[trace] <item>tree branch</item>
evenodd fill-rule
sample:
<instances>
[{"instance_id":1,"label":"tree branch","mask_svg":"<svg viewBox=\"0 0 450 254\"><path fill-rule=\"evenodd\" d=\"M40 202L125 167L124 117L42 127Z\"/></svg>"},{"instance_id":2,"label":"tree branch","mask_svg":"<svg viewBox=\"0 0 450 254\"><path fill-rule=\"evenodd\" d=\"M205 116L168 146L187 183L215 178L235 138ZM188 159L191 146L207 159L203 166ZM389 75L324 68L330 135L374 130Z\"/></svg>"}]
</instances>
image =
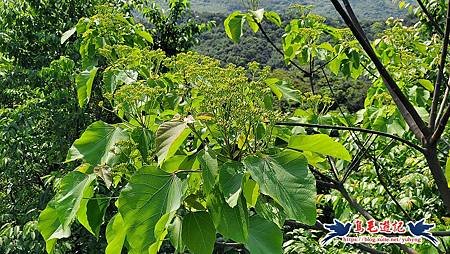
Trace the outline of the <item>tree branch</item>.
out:
<instances>
[{"instance_id":1,"label":"tree branch","mask_svg":"<svg viewBox=\"0 0 450 254\"><path fill-rule=\"evenodd\" d=\"M444 33L441 28L437 22L433 17L424 4L422 0L417 0L418 3L420 7L424 13L427 17L429 21L439 34L442 36L444 35Z\"/></svg>"},{"instance_id":2,"label":"tree branch","mask_svg":"<svg viewBox=\"0 0 450 254\"><path fill-rule=\"evenodd\" d=\"M258 26L266 40L267 40L276 51L284 57L284 52L277 46L275 44L270 38L267 34L265 30L263 28L260 22L258 22L254 17L254 20ZM298 64L291 60L289 60L290 63L302 72L305 76L306 77L310 77L311 75L311 73L305 70L298 65Z\"/></svg>"},{"instance_id":3,"label":"tree branch","mask_svg":"<svg viewBox=\"0 0 450 254\"><path fill-rule=\"evenodd\" d=\"M430 117L430 121L429 125L432 131L435 129L435 125L437 110L440 94L441 87L444 74L444 69L446 62L448 50L449 43L450 27L450 1L447 7L447 11L445 31L441 56L438 72L437 79L436 79L432 102Z\"/></svg>"},{"instance_id":4,"label":"tree branch","mask_svg":"<svg viewBox=\"0 0 450 254\"><path fill-rule=\"evenodd\" d=\"M430 131L415 109L414 107L398 86L377 56L371 45L367 41L365 35L360 33L358 26L360 26L357 18L353 21L341 5L338 0L331 0L331 1L335 8L354 35L364 50L375 65L400 112L410 128L417 138L423 143L430 135Z\"/></svg>"},{"instance_id":5,"label":"tree branch","mask_svg":"<svg viewBox=\"0 0 450 254\"><path fill-rule=\"evenodd\" d=\"M398 141L414 148L419 151L419 152L424 153L424 149L421 147L415 144L410 141L406 140L395 135L373 130L354 127L338 126L327 125L315 124L304 123L292 122L277 122L279 123L275 123L275 125L282 126L297 126L314 128L325 129L343 130L360 132L365 133L369 133L390 138Z\"/></svg>"}]
</instances>

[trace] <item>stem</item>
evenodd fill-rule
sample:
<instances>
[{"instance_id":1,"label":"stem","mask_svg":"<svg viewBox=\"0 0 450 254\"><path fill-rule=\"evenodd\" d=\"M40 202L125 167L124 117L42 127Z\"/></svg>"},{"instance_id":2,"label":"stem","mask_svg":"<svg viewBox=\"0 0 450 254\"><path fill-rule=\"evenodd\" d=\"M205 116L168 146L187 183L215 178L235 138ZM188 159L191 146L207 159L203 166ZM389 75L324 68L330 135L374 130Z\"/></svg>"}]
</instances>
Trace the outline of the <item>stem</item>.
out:
<instances>
[{"instance_id":1,"label":"stem","mask_svg":"<svg viewBox=\"0 0 450 254\"><path fill-rule=\"evenodd\" d=\"M442 170L441 171L441 167L437 154L437 150L435 145L434 145L427 147L425 151L425 157L428 163L429 167L434 179L440 194L442 200L446 207L449 212L450 210L450 189L448 188L448 184L445 176Z\"/></svg>"},{"instance_id":2,"label":"stem","mask_svg":"<svg viewBox=\"0 0 450 254\"><path fill-rule=\"evenodd\" d=\"M422 143L425 143L426 138L430 136L430 131L421 118L412 104L398 86L386 68L379 59L371 45L367 40L365 35L360 33L359 27L360 27L358 20L354 17L350 18L346 11L342 7L338 0L331 0L331 1L335 8L358 41L364 50L375 65L383 80L389 92L398 108L411 130Z\"/></svg>"},{"instance_id":3,"label":"stem","mask_svg":"<svg viewBox=\"0 0 450 254\"><path fill-rule=\"evenodd\" d=\"M327 125L315 124L302 123L292 122L279 122L274 125L285 126L296 126L307 127L323 129L328 129L343 130L354 131L358 132L375 134L381 136L387 137L398 141L414 148L419 151L419 152L424 153L424 149L421 147L409 141L394 135L378 131L373 130L354 127L338 126Z\"/></svg>"},{"instance_id":4,"label":"stem","mask_svg":"<svg viewBox=\"0 0 450 254\"><path fill-rule=\"evenodd\" d=\"M448 50L449 43L450 27L450 3L449 1L447 9L446 24L443 45L438 73L433 94L433 96L430 117L430 122L429 124L431 129L434 130L435 128L436 114L437 114L436 110L437 110L442 82L444 74L444 69L446 62Z\"/></svg>"},{"instance_id":5,"label":"stem","mask_svg":"<svg viewBox=\"0 0 450 254\"><path fill-rule=\"evenodd\" d=\"M430 22L439 34L442 36L444 35L444 33L441 28L437 22L433 17L429 11L427 9L422 1L423 0L417 0L418 3L424 13L427 17Z\"/></svg>"},{"instance_id":6,"label":"stem","mask_svg":"<svg viewBox=\"0 0 450 254\"><path fill-rule=\"evenodd\" d=\"M266 40L267 40L276 51L284 57L284 52L278 47L275 44L270 38L265 31L260 23L255 19L254 20L258 26ZM310 73L299 66L298 64L291 60L289 60L290 63L302 72L305 76L306 77L308 77L312 74Z\"/></svg>"}]
</instances>

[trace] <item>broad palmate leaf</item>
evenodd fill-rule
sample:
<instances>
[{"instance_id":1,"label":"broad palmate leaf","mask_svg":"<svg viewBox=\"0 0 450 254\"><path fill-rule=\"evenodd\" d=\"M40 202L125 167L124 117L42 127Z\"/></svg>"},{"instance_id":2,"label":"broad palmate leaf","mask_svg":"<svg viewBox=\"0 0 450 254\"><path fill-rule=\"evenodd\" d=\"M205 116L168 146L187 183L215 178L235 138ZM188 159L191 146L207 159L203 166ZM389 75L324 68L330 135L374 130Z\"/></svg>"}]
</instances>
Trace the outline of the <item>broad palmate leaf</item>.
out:
<instances>
[{"instance_id":1,"label":"broad palmate leaf","mask_svg":"<svg viewBox=\"0 0 450 254\"><path fill-rule=\"evenodd\" d=\"M82 159L86 162L94 166L107 164L108 165L112 165L119 161L121 154L121 150L118 145L118 143L129 139L129 135L122 129L116 126L107 124L101 121L97 121L90 125L81 136L81 137L74 142L67 155L66 162Z\"/></svg>"},{"instance_id":2,"label":"broad palmate leaf","mask_svg":"<svg viewBox=\"0 0 450 254\"><path fill-rule=\"evenodd\" d=\"M315 202L316 194L315 179L309 171L306 158L300 152L285 150L273 156L265 155L247 157L244 161L246 167L255 181L259 184L261 193L271 197L282 206L286 213L288 218L293 219L311 225L315 223L316 219L316 211Z\"/></svg>"},{"instance_id":3,"label":"broad palmate leaf","mask_svg":"<svg viewBox=\"0 0 450 254\"><path fill-rule=\"evenodd\" d=\"M77 171L73 171L66 175L61 181L58 186L58 191L56 195L48 204L44 211L41 212L38 223L38 228L43 237L46 242L46 248L48 253L52 253L57 239L66 238L70 236L71 234L70 226L75 219L80 208L83 199L89 199L93 192L93 188L92 183L95 179L95 174L88 175Z\"/></svg>"},{"instance_id":4,"label":"broad palmate leaf","mask_svg":"<svg viewBox=\"0 0 450 254\"><path fill-rule=\"evenodd\" d=\"M126 239L130 247L129 252L134 253L147 253L150 246L157 240L154 232L156 225L160 218L166 214L177 210L181 206L182 192L182 182L175 174L169 174L154 166L147 166L142 168L132 176L127 186L121 192L118 201L118 205L119 211L123 218L124 224L127 230Z\"/></svg>"}]
</instances>

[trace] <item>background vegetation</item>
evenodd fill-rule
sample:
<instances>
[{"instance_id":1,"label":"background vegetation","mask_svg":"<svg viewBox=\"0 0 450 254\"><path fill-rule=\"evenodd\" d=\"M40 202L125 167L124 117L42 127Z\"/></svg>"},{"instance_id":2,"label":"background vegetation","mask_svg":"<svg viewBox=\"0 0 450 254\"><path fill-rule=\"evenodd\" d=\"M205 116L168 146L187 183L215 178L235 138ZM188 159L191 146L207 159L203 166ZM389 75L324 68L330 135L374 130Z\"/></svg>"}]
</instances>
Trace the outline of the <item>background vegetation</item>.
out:
<instances>
[{"instance_id":1,"label":"background vegetation","mask_svg":"<svg viewBox=\"0 0 450 254\"><path fill-rule=\"evenodd\" d=\"M299 1L294 3L318 5L315 9L299 6L289 8L291 1L260 1L259 6L266 9L263 15L248 10L249 2L211 1L168 1L161 6L151 1L118 1L98 0L56 1L0 1L0 231L0 253L92 253L151 252L234 253L357 253L361 251L439 253L448 252L448 238L442 237L438 248L427 242L421 245L351 246L335 242L323 248L318 242L326 234L321 223L330 223L335 218L350 220L361 217L382 219L417 220L424 218L437 225L436 229L445 234L450 222L445 197L441 199L437 192L445 193L429 158L436 159L434 165L443 175L448 153L448 131L443 131L430 147L427 133L421 137L415 125L420 120L403 120L405 115L383 83L386 78L354 36L337 16L331 1ZM444 119L447 93L433 96L438 84L448 79L448 71L440 61L441 57L446 1L423 1L436 17L433 21L418 7L410 2L394 3L390 1L350 1L379 58L421 119L427 124L436 101L442 100L440 116ZM351 132L345 126L381 132ZM235 20L247 22L242 30ZM281 20L269 9L280 12ZM153 186L157 186L164 193L155 192ZM205 239L207 244L199 244L198 239ZM390 16L405 18L398 21Z\"/></svg>"}]
</instances>

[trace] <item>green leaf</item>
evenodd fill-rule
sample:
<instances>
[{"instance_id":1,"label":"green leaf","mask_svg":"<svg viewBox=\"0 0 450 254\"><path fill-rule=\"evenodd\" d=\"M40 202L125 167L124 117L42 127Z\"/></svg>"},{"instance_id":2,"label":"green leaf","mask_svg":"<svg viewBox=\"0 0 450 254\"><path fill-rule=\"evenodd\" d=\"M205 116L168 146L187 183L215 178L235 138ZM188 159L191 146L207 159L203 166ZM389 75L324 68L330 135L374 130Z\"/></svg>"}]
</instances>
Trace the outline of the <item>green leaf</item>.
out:
<instances>
[{"instance_id":1,"label":"green leaf","mask_svg":"<svg viewBox=\"0 0 450 254\"><path fill-rule=\"evenodd\" d=\"M236 43L238 43L243 33L243 25L245 21L244 16L240 11L236 11L232 13L225 19L224 23L225 31L227 35L230 39Z\"/></svg>"},{"instance_id":2,"label":"green leaf","mask_svg":"<svg viewBox=\"0 0 450 254\"><path fill-rule=\"evenodd\" d=\"M226 202L232 207L236 206L239 199L240 194L243 188L241 188L244 174L244 167L241 163L232 161L233 162L227 162L223 164L220 168L219 177L219 184L220 188L224 195Z\"/></svg>"},{"instance_id":3,"label":"green leaf","mask_svg":"<svg viewBox=\"0 0 450 254\"><path fill-rule=\"evenodd\" d=\"M157 240L154 233L155 227L160 218L166 214L177 210L180 206L183 193L181 180L172 174L169 174L154 166L148 166L142 168L132 176L128 184L121 192L118 201L118 205L119 211L123 217L124 224L127 229L127 241L130 247L129 252L133 251L137 253L142 253L147 252L150 245Z\"/></svg>"},{"instance_id":4,"label":"green leaf","mask_svg":"<svg viewBox=\"0 0 450 254\"><path fill-rule=\"evenodd\" d=\"M206 212L194 212L186 215L183 220L182 227L182 239L192 254L211 254L213 251L216 238L216 233L214 225L210 215Z\"/></svg>"},{"instance_id":5,"label":"green leaf","mask_svg":"<svg viewBox=\"0 0 450 254\"><path fill-rule=\"evenodd\" d=\"M344 160L349 161L351 160L351 156L345 147L340 143L335 141L326 134L317 134L313 135L301 135L293 136L290 138L288 147L304 151L308 151L324 155L332 156L333 157Z\"/></svg>"},{"instance_id":6,"label":"green leaf","mask_svg":"<svg viewBox=\"0 0 450 254\"><path fill-rule=\"evenodd\" d=\"M244 181L243 190L243 194L247 202L247 203L250 207L254 207L256 205L259 195L259 186L254 180L250 179L247 177L248 178Z\"/></svg>"},{"instance_id":7,"label":"green leaf","mask_svg":"<svg viewBox=\"0 0 450 254\"><path fill-rule=\"evenodd\" d=\"M173 156L190 133L191 131L187 124L182 121L170 121L162 124L159 127L156 134L156 152L158 159L158 165L160 165L167 159Z\"/></svg>"},{"instance_id":8,"label":"green leaf","mask_svg":"<svg viewBox=\"0 0 450 254\"><path fill-rule=\"evenodd\" d=\"M315 179L308 169L307 161L303 154L293 151L285 150L273 156L265 155L248 157L244 160L244 164L250 173L253 179L259 184L261 193L271 197L282 206L288 217L306 224L313 225L316 221L316 213L315 200L316 196Z\"/></svg>"},{"instance_id":9,"label":"green leaf","mask_svg":"<svg viewBox=\"0 0 450 254\"><path fill-rule=\"evenodd\" d=\"M74 27L70 29L62 34L61 39L61 44L64 44L76 31L76 27Z\"/></svg>"},{"instance_id":10,"label":"green leaf","mask_svg":"<svg viewBox=\"0 0 450 254\"><path fill-rule=\"evenodd\" d=\"M262 218L258 216L250 216L249 231L249 238L248 243L246 246L251 254L265 254L269 253L273 254L282 253L282 248L283 236L281 230L273 223Z\"/></svg>"},{"instance_id":11,"label":"green leaf","mask_svg":"<svg viewBox=\"0 0 450 254\"><path fill-rule=\"evenodd\" d=\"M278 13L277 13L273 11L266 11L268 12L264 12L264 16L270 21L274 24L279 27L282 25L282 21L281 18Z\"/></svg>"},{"instance_id":12,"label":"green leaf","mask_svg":"<svg viewBox=\"0 0 450 254\"><path fill-rule=\"evenodd\" d=\"M207 198L207 205L214 223L219 233L220 233L225 237L234 240L235 242L246 243L248 238L248 212L245 200L241 197L240 197L236 206L232 208L226 203L222 193L216 188Z\"/></svg>"},{"instance_id":13,"label":"green leaf","mask_svg":"<svg viewBox=\"0 0 450 254\"><path fill-rule=\"evenodd\" d=\"M286 219L286 215L284 212L283 207L282 207L272 199L271 198L264 195L260 195L260 197L257 202L255 206L255 209L258 215L276 224L279 228L283 227Z\"/></svg>"},{"instance_id":14,"label":"green leaf","mask_svg":"<svg viewBox=\"0 0 450 254\"><path fill-rule=\"evenodd\" d=\"M154 230L154 234L156 238L156 242L153 243L149 248L148 254L157 254L164 241L168 231L169 222L173 219L175 212L170 212L172 213L167 213L160 218L156 225Z\"/></svg>"},{"instance_id":15,"label":"green leaf","mask_svg":"<svg viewBox=\"0 0 450 254\"><path fill-rule=\"evenodd\" d=\"M53 199L48 203L46 208L40 213L38 224L38 228L43 237L46 242L46 246L47 252L51 253L56 242L56 239L66 238L70 236L71 234L70 226L75 219L84 198L89 198L93 192L91 183L96 179L94 174L87 175L78 171L74 171L67 174L61 181L58 186L58 191Z\"/></svg>"},{"instance_id":16,"label":"green leaf","mask_svg":"<svg viewBox=\"0 0 450 254\"><path fill-rule=\"evenodd\" d=\"M102 195L98 195L93 198L89 199L86 198L81 201L80 208L78 211L77 216L78 221L91 233L98 238L100 232L100 228L104 221L104 217L106 209L109 204L109 197ZM89 188L93 193L93 189Z\"/></svg>"},{"instance_id":17,"label":"green leaf","mask_svg":"<svg viewBox=\"0 0 450 254\"><path fill-rule=\"evenodd\" d=\"M169 231L169 235L170 241L175 249L175 253L184 253L184 251L185 247L183 242L182 241L182 221L179 216L176 216L171 224L168 229Z\"/></svg>"},{"instance_id":18,"label":"green leaf","mask_svg":"<svg viewBox=\"0 0 450 254\"><path fill-rule=\"evenodd\" d=\"M213 190L215 184L216 184L219 174L219 168L216 155L211 149L205 149L204 153L199 156L200 162L200 167L202 171L203 182L205 193L208 194Z\"/></svg>"},{"instance_id":19,"label":"green leaf","mask_svg":"<svg viewBox=\"0 0 450 254\"><path fill-rule=\"evenodd\" d=\"M137 30L136 33L143 38L148 41L148 42L152 44L153 42L153 38L150 33L147 32L143 30Z\"/></svg>"},{"instance_id":20,"label":"green leaf","mask_svg":"<svg viewBox=\"0 0 450 254\"><path fill-rule=\"evenodd\" d=\"M122 217L120 213L117 213L117 214L113 216L107 226L106 231L106 237L108 244L105 251L106 254L121 254L127 231Z\"/></svg>"},{"instance_id":21,"label":"green leaf","mask_svg":"<svg viewBox=\"0 0 450 254\"><path fill-rule=\"evenodd\" d=\"M253 17L254 16L250 14L246 14L248 15L245 15L246 20L248 23L250 27L254 33L258 32L259 28L258 24L256 22Z\"/></svg>"},{"instance_id":22,"label":"green leaf","mask_svg":"<svg viewBox=\"0 0 450 254\"><path fill-rule=\"evenodd\" d=\"M86 105L88 104L91 94L93 82L97 72L98 68L96 67L92 67L82 72L76 76L77 93L79 105L82 108Z\"/></svg>"},{"instance_id":23,"label":"green leaf","mask_svg":"<svg viewBox=\"0 0 450 254\"><path fill-rule=\"evenodd\" d=\"M66 162L82 159L86 162L94 166L105 164L111 166L120 161L121 157L121 149L117 144L123 141L129 140L128 134L120 128L112 125L107 124L101 121L97 121L90 125L81 136L80 138L75 141L69 150L66 158Z\"/></svg>"},{"instance_id":24,"label":"green leaf","mask_svg":"<svg viewBox=\"0 0 450 254\"><path fill-rule=\"evenodd\" d=\"M136 71L128 70L115 70L107 69L103 74L103 88L106 93L113 94L117 88L123 84L130 84L136 81L138 77L138 73Z\"/></svg>"},{"instance_id":25,"label":"green leaf","mask_svg":"<svg viewBox=\"0 0 450 254\"><path fill-rule=\"evenodd\" d=\"M295 102L300 103L300 92L289 87L287 83L276 78L270 78L266 80L266 83L277 97L280 101L282 99L288 102Z\"/></svg>"},{"instance_id":26,"label":"green leaf","mask_svg":"<svg viewBox=\"0 0 450 254\"><path fill-rule=\"evenodd\" d=\"M426 89L431 92L435 91L434 90L434 86L432 82L428 80L424 79L419 79L418 82Z\"/></svg>"}]
</instances>

